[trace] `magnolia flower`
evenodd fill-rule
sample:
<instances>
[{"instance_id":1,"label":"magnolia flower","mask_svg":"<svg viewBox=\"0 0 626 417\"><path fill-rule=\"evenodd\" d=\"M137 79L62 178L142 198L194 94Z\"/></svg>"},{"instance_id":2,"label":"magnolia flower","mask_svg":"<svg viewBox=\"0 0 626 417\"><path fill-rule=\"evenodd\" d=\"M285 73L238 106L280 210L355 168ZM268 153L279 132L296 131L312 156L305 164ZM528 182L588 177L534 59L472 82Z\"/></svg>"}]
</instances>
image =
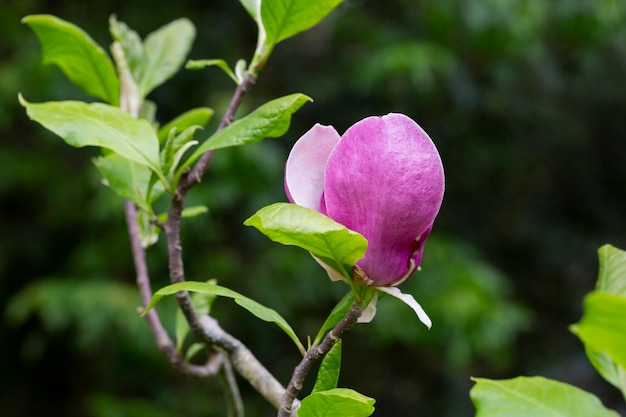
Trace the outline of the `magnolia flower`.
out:
<instances>
[{"instance_id":1,"label":"magnolia flower","mask_svg":"<svg viewBox=\"0 0 626 417\"><path fill-rule=\"evenodd\" d=\"M420 265L425 243L441 205L444 191L444 176L442 163L436 147L423 129L407 116L400 114L389 114L381 117L369 117L355 123L341 137L332 126L324 126L317 124L296 142L287 160L285 174L285 189L290 202L316 210L364 236L368 241L367 251L355 268L355 277L361 284L375 286L394 296L406 296L390 286L396 286L409 277ZM331 278L338 278L339 273L325 266Z\"/></svg>"}]
</instances>

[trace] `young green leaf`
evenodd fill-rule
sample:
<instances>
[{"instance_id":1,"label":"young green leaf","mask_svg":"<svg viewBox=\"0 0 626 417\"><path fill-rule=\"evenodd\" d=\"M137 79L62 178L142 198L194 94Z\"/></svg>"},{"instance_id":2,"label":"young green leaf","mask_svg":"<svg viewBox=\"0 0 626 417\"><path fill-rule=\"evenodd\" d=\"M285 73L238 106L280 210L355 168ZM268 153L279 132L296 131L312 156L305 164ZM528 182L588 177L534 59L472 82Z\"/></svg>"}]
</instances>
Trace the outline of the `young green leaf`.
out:
<instances>
[{"instance_id":1,"label":"young green leaf","mask_svg":"<svg viewBox=\"0 0 626 417\"><path fill-rule=\"evenodd\" d=\"M134 79L136 81L137 70L140 66L143 58L144 52L143 43L139 35L135 31L131 29L123 22L118 21L113 14L109 19L109 30L113 39L121 45L124 55L125 60Z\"/></svg>"},{"instance_id":2,"label":"young green leaf","mask_svg":"<svg viewBox=\"0 0 626 417\"><path fill-rule=\"evenodd\" d=\"M605 352L597 351L586 345L585 347L586 355L591 363L604 379L621 391L626 400L626 368L619 365Z\"/></svg>"},{"instance_id":3,"label":"young green leaf","mask_svg":"<svg viewBox=\"0 0 626 417\"><path fill-rule=\"evenodd\" d=\"M119 104L120 84L113 64L107 54L90 36L77 26L51 15L28 15L21 20L30 26L36 34L42 46L43 64L56 64L72 82L88 94L95 96L114 106Z\"/></svg>"},{"instance_id":4,"label":"young green leaf","mask_svg":"<svg viewBox=\"0 0 626 417\"><path fill-rule=\"evenodd\" d=\"M252 72L257 73L264 65L276 44L299 33L312 28L333 10L343 0L319 0L315 1L303 0L240 0L244 7L256 22L258 29L258 39L254 57L250 67Z\"/></svg>"},{"instance_id":5,"label":"young green leaf","mask_svg":"<svg viewBox=\"0 0 626 417\"><path fill-rule=\"evenodd\" d=\"M197 216L208 212L209 211L208 207L200 205L185 207L182 212L181 215L182 218L188 218ZM157 216L157 218L160 222L165 223L167 222L167 218L168 216L167 211L166 213L162 213Z\"/></svg>"},{"instance_id":6,"label":"young green leaf","mask_svg":"<svg viewBox=\"0 0 626 417\"><path fill-rule=\"evenodd\" d=\"M76 101L64 101L40 103L28 103L20 96L20 102L26 109L28 116L62 138L65 142L74 147L97 146L109 149L123 157L149 167L160 175L159 142L154 131L147 121L133 118L129 114L118 108L100 103L89 104Z\"/></svg>"},{"instance_id":7,"label":"young green leaf","mask_svg":"<svg viewBox=\"0 0 626 417\"><path fill-rule=\"evenodd\" d=\"M185 66L186 69L195 70L203 69L209 66L216 66L229 76L236 84L240 83L237 77L228 65L225 60L221 59L212 59L210 60L207 59L203 60L188 60Z\"/></svg>"},{"instance_id":8,"label":"young green leaf","mask_svg":"<svg viewBox=\"0 0 626 417\"><path fill-rule=\"evenodd\" d=\"M582 340L584 344L594 351L607 353L618 366L626 369L626 297L600 292L592 292L585 297L584 304L584 315L580 322L572 327L572 331Z\"/></svg>"},{"instance_id":9,"label":"young green leaf","mask_svg":"<svg viewBox=\"0 0 626 417\"><path fill-rule=\"evenodd\" d=\"M319 368L315 384L312 393L329 390L337 388L341 365L342 345L342 339L338 339L331 349L323 358Z\"/></svg>"},{"instance_id":10,"label":"young green leaf","mask_svg":"<svg viewBox=\"0 0 626 417\"><path fill-rule=\"evenodd\" d=\"M186 338L190 331L189 325L181 310L177 308L176 313L175 327L176 343L176 347L179 352L182 352L183 345ZM216 295L212 294L195 293L191 295L192 303L198 316L208 315L210 312L212 304L216 297ZM215 285L216 280L209 280L209 284Z\"/></svg>"},{"instance_id":11,"label":"young green leaf","mask_svg":"<svg viewBox=\"0 0 626 417\"><path fill-rule=\"evenodd\" d=\"M330 267L341 273L349 281L352 277L352 273L355 263L364 256L368 241L360 234L350 230L326 216L314 210L293 204L281 203L276 203L261 209L245 221L244 225L255 227L272 240L281 244L298 246L310 252Z\"/></svg>"},{"instance_id":12,"label":"young green leaf","mask_svg":"<svg viewBox=\"0 0 626 417\"><path fill-rule=\"evenodd\" d=\"M115 153L111 153L94 159L94 163L106 181L106 185L110 187L116 194L133 202L143 210L151 213L150 203L148 200L148 194L152 172L147 166L125 158Z\"/></svg>"},{"instance_id":13,"label":"young green leaf","mask_svg":"<svg viewBox=\"0 0 626 417\"><path fill-rule=\"evenodd\" d=\"M598 250L600 266L596 291L610 293L617 295L626 296L626 252L610 245L604 245Z\"/></svg>"},{"instance_id":14,"label":"young green leaf","mask_svg":"<svg viewBox=\"0 0 626 417\"><path fill-rule=\"evenodd\" d=\"M519 377L508 380L492 380L480 378L471 378L476 384L469 393L477 411L476 417L590 417L620 417L617 413L604 407L598 398L592 394L568 384L540 377Z\"/></svg>"},{"instance_id":15,"label":"young green leaf","mask_svg":"<svg viewBox=\"0 0 626 417\"><path fill-rule=\"evenodd\" d=\"M290 125L291 117L302 105L312 99L302 94L292 94L266 103L245 117L236 121L225 128L217 132L202 143L178 171L177 177L190 165L204 153L211 150L257 142L267 137L279 137L286 133Z\"/></svg>"},{"instance_id":16,"label":"young green leaf","mask_svg":"<svg viewBox=\"0 0 626 417\"><path fill-rule=\"evenodd\" d=\"M280 328L292 339L302 354L306 352L304 347L291 327L275 310L264 306L257 302L234 291L224 287L209 283L201 282L186 281L181 283L173 284L160 289L153 296L143 314L145 314L165 296L174 294L180 291L186 291L231 298L239 305L263 321L275 323Z\"/></svg>"},{"instance_id":17,"label":"young green leaf","mask_svg":"<svg viewBox=\"0 0 626 417\"><path fill-rule=\"evenodd\" d=\"M314 1L306 0L263 0L261 3L261 19L266 32L266 44L272 46L299 33L309 29L316 25L343 1L341 0L318 0Z\"/></svg>"},{"instance_id":18,"label":"young green leaf","mask_svg":"<svg viewBox=\"0 0 626 417\"><path fill-rule=\"evenodd\" d=\"M174 129L172 129L163 149L161 153L161 161L162 171L166 174L168 178L173 178L176 169L184 153L193 146L197 145L197 141L193 140L195 131L202 127L197 125L193 125L179 133Z\"/></svg>"},{"instance_id":19,"label":"young green leaf","mask_svg":"<svg viewBox=\"0 0 626 417\"><path fill-rule=\"evenodd\" d=\"M258 9L261 2L261 0L239 0L242 5L254 20L256 21L258 13Z\"/></svg>"},{"instance_id":20,"label":"young green leaf","mask_svg":"<svg viewBox=\"0 0 626 417\"><path fill-rule=\"evenodd\" d=\"M338 324L341 320L346 315L354 301L354 294L351 290L341 299L333 309L321 327L313 342L314 345L318 345L326 333Z\"/></svg>"},{"instance_id":21,"label":"young green leaf","mask_svg":"<svg viewBox=\"0 0 626 417\"><path fill-rule=\"evenodd\" d=\"M190 49L195 37L195 28L189 19L182 18L174 21L149 34L146 38L144 43L143 56L139 65L133 73L140 90L142 97L146 96L155 88L174 75L182 66Z\"/></svg>"},{"instance_id":22,"label":"young green leaf","mask_svg":"<svg viewBox=\"0 0 626 417\"><path fill-rule=\"evenodd\" d=\"M298 417L367 417L373 414L375 400L365 396L353 390L341 388L330 389L330 390L314 392L302 400L298 413Z\"/></svg>"},{"instance_id":23,"label":"young green leaf","mask_svg":"<svg viewBox=\"0 0 626 417\"><path fill-rule=\"evenodd\" d=\"M209 122L214 113L213 109L206 107L192 109L180 115L159 129L158 134L159 141L163 142L167 139L172 128L176 128L176 132L181 132L192 126L198 126L205 127Z\"/></svg>"}]
</instances>

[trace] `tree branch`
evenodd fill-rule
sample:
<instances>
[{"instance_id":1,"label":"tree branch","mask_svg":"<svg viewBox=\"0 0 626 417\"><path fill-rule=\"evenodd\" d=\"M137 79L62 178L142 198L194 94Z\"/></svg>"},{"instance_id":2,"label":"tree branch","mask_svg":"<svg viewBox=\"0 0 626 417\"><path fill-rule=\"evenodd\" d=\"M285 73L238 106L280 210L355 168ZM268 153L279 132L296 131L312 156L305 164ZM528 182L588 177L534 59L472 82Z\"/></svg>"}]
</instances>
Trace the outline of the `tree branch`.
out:
<instances>
[{"instance_id":1,"label":"tree branch","mask_svg":"<svg viewBox=\"0 0 626 417\"><path fill-rule=\"evenodd\" d=\"M218 375L227 406L228 413L228 417L244 417L244 409L239 389L233 369L232 364L226 353L222 351L222 355L226 357L226 359L223 363Z\"/></svg>"},{"instance_id":2,"label":"tree branch","mask_svg":"<svg viewBox=\"0 0 626 417\"><path fill-rule=\"evenodd\" d=\"M291 380L287 387L279 408L278 417L289 417L297 407L294 407L294 402L303 385L305 379L312 366L325 355L329 352L336 342L347 331L354 325L363 312L363 307L353 303L350 309L339 323L330 331L325 336L319 345L310 348L302 360L294 370Z\"/></svg>"},{"instance_id":3,"label":"tree branch","mask_svg":"<svg viewBox=\"0 0 626 417\"><path fill-rule=\"evenodd\" d=\"M203 154L196 163L192 170L181 177L177 189L177 193L179 198L183 199L187 191L192 187L201 181L201 179L209 165L215 151L208 151ZM233 122L237 111L247 92L256 81L256 76L248 71L245 76L241 84L239 84L219 125L216 131L218 131L229 125Z\"/></svg>"},{"instance_id":4,"label":"tree branch","mask_svg":"<svg viewBox=\"0 0 626 417\"><path fill-rule=\"evenodd\" d=\"M216 367L215 361L209 362L203 366L195 365L187 363L177 350L161 322L155 309L151 309L145 316L147 322L158 347L165 355L173 366L185 374L197 377L203 377L215 375L220 367L218 363ZM137 276L136 281L144 309L148 304L152 296L150 281L145 255L145 251L141 244L139 232L136 217L136 206L131 202L125 199L124 204L126 220L131 247L132 256Z\"/></svg>"}]
</instances>

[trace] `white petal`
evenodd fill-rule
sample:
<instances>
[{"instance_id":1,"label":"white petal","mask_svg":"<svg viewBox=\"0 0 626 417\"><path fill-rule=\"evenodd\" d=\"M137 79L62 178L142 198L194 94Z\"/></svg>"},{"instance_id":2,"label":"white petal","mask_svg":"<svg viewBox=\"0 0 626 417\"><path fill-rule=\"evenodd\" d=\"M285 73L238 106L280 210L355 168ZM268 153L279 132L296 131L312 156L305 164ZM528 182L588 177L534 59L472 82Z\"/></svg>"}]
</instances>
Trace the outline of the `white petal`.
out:
<instances>
[{"instance_id":1,"label":"white petal","mask_svg":"<svg viewBox=\"0 0 626 417\"><path fill-rule=\"evenodd\" d=\"M390 295L402 301L410 307L416 314L421 322L425 325L430 329L432 325L432 322L424 310L415 299L412 295L403 293L396 287L377 287L377 289Z\"/></svg>"},{"instance_id":2,"label":"white petal","mask_svg":"<svg viewBox=\"0 0 626 417\"><path fill-rule=\"evenodd\" d=\"M376 306L378 298L378 292L376 292L368 305L362 313L357 322L360 323L368 323L372 321L376 313Z\"/></svg>"}]
</instances>

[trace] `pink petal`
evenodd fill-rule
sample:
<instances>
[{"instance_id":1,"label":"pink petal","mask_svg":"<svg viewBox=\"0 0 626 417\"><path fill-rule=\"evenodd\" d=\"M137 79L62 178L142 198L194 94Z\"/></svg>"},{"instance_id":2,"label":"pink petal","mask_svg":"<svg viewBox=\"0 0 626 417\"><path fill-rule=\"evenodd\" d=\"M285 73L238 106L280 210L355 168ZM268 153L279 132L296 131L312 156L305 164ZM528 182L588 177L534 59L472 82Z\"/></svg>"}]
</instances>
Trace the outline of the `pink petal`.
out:
<instances>
[{"instance_id":1,"label":"pink petal","mask_svg":"<svg viewBox=\"0 0 626 417\"><path fill-rule=\"evenodd\" d=\"M328 157L324 185L324 202L322 212L347 227L364 235L369 242L366 254L359 264L376 286L394 285L406 278L419 264L424 243L441 205L444 189L444 176L442 163L437 150L429 137L412 119L400 114L390 114L382 117L368 117L349 128Z\"/></svg>"},{"instance_id":2,"label":"pink petal","mask_svg":"<svg viewBox=\"0 0 626 417\"><path fill-rule=\"evenodd\" d=\"M286 163L285 172L285 190L290 202L319 211L324 188L324 174L329 154L341 138L333 127L316 124L297 141L291 151Z\"/></svg>"}]
</instances>

